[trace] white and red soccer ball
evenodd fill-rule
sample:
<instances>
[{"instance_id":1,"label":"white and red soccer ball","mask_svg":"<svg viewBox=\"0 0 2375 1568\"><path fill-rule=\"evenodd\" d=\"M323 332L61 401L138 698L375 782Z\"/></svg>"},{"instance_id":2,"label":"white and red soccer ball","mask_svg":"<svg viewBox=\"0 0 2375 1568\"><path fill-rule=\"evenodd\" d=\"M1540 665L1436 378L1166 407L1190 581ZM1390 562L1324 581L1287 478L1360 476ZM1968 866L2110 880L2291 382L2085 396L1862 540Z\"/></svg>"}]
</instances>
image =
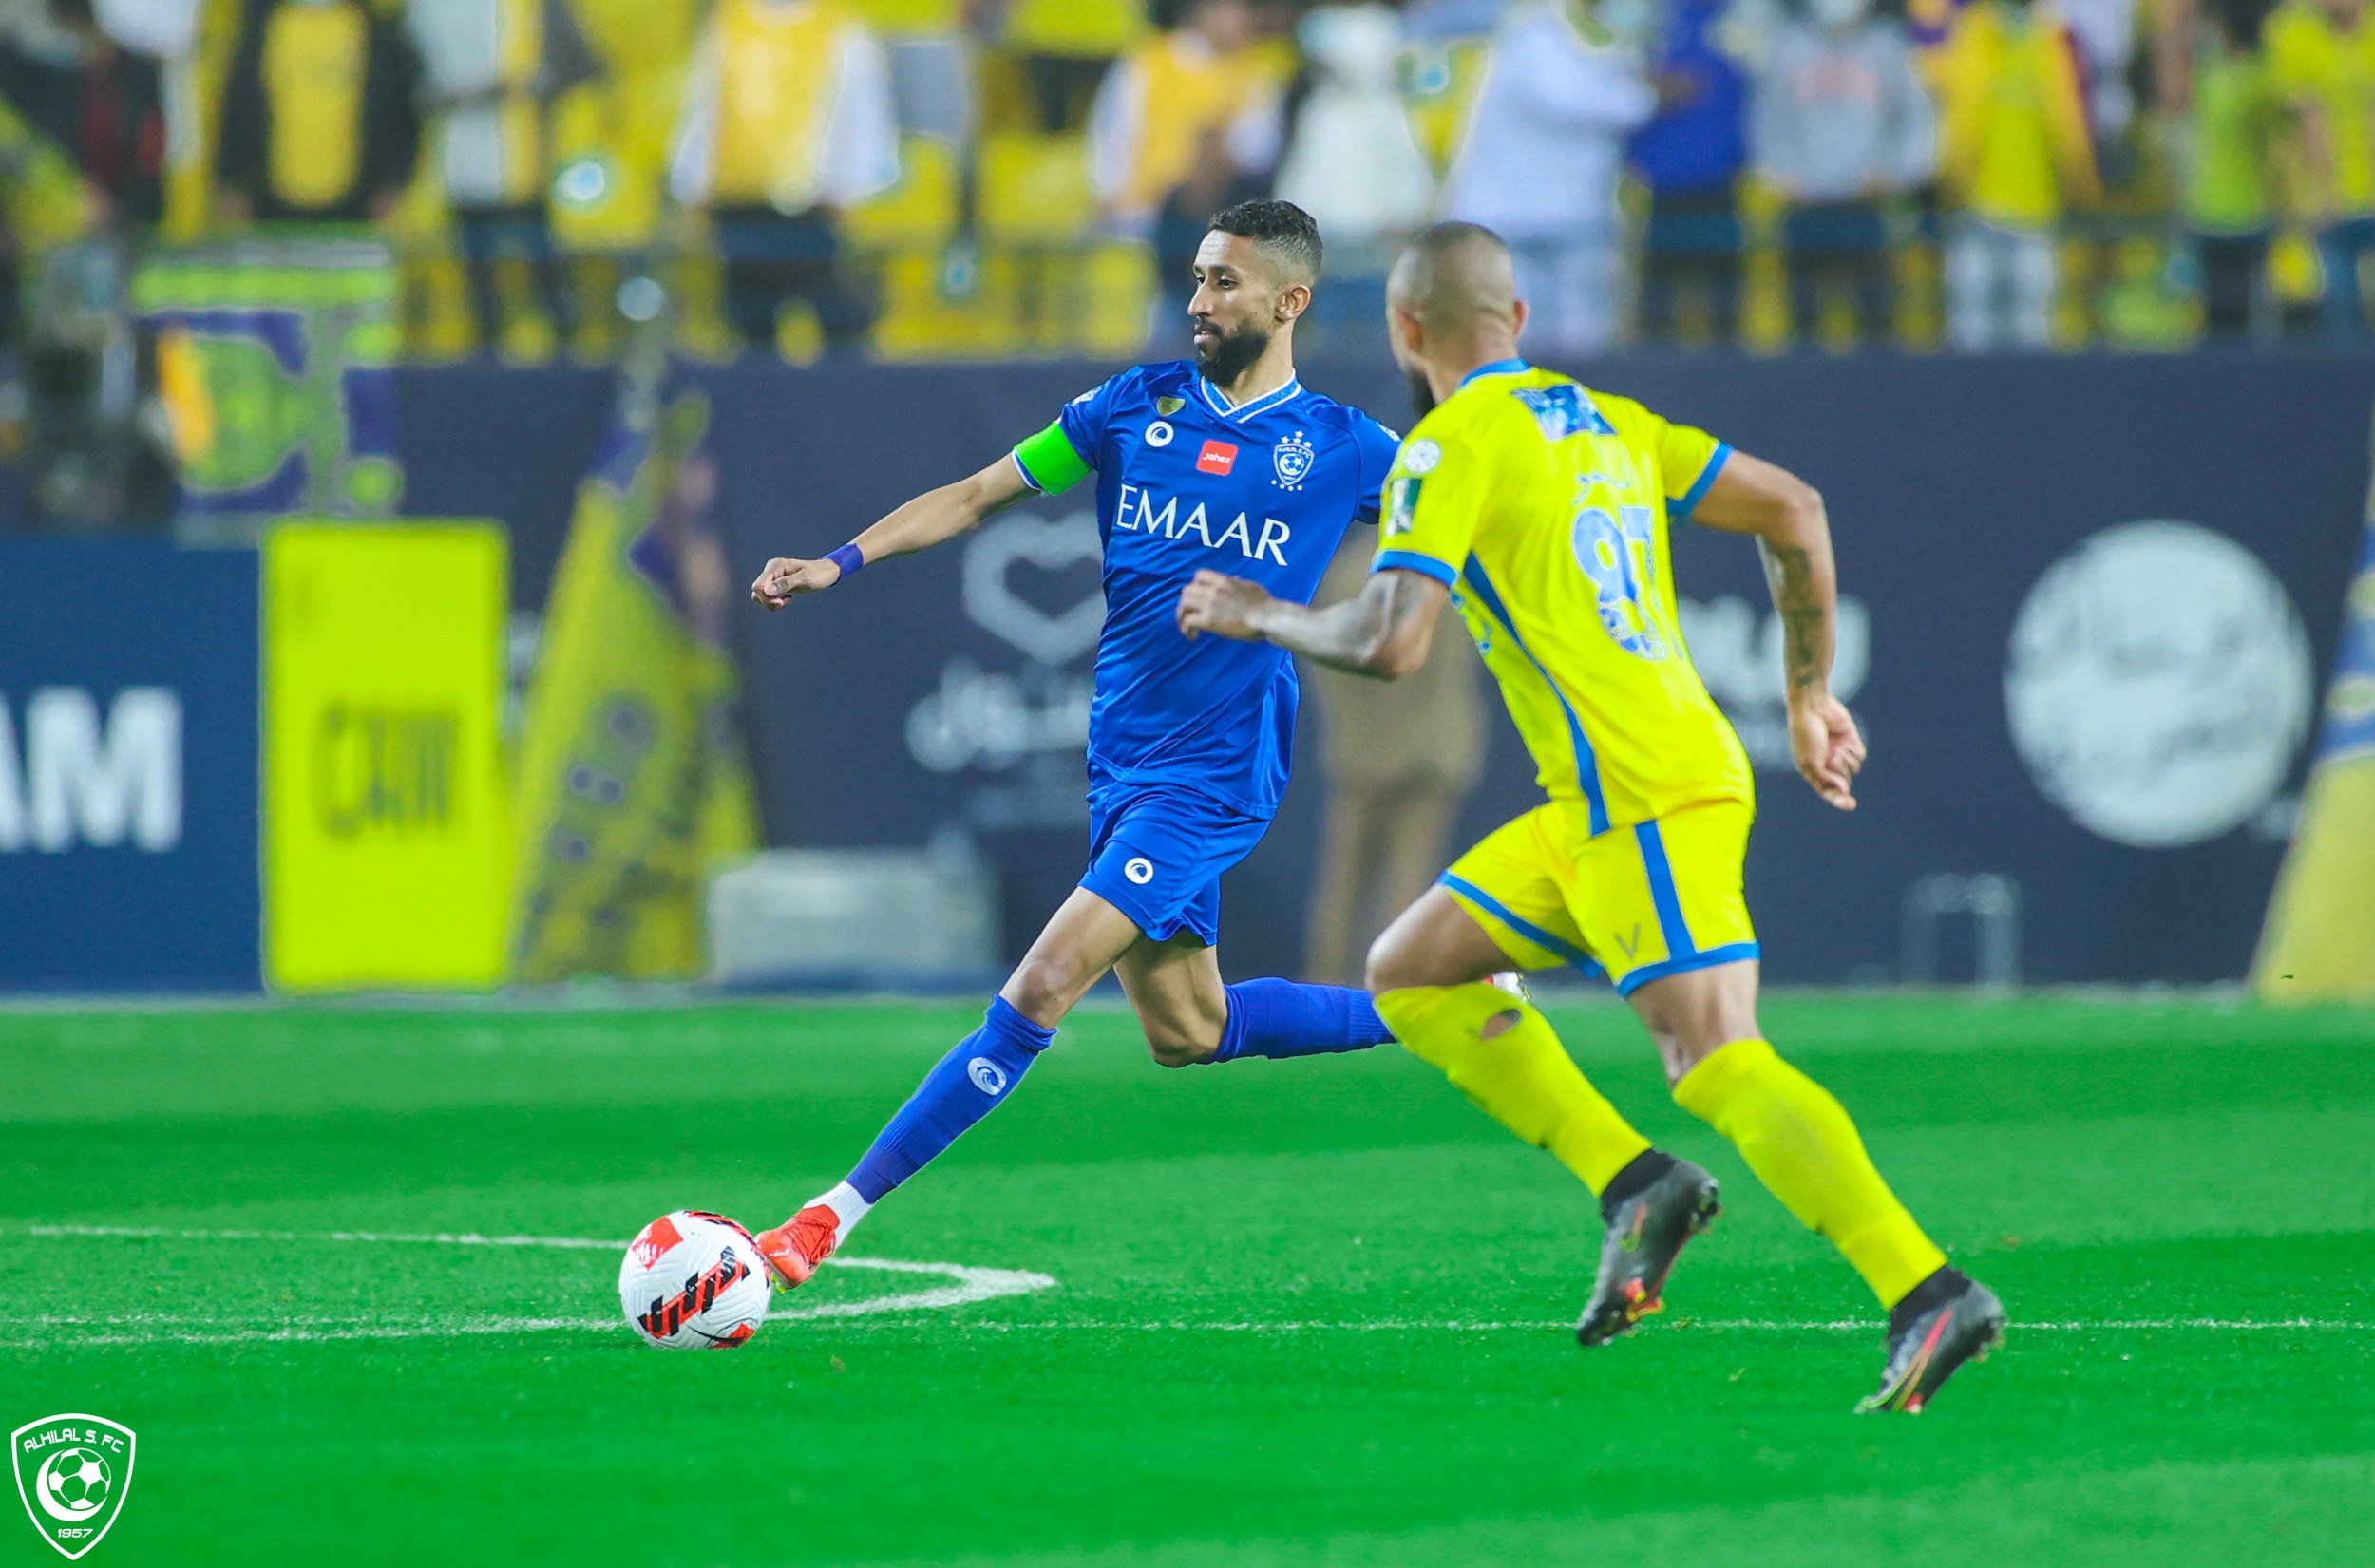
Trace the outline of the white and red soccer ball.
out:
<instances>
[{"instance_id":1,"label":"white and red soccer ball","mask_svg":"<svg viewBox=\"0 0 2375 1568\"><path fill-rule=\"evenodd\" d=\"M771 1290L770 1275L750 1235L734 1220L701 1211L674 1211L648 1224L629 1245L619 1270L619 1294L625 1316L648 1344L665 1348L733 1349L751 1339L764 1320Z\"/></svg>"}]
</instances>

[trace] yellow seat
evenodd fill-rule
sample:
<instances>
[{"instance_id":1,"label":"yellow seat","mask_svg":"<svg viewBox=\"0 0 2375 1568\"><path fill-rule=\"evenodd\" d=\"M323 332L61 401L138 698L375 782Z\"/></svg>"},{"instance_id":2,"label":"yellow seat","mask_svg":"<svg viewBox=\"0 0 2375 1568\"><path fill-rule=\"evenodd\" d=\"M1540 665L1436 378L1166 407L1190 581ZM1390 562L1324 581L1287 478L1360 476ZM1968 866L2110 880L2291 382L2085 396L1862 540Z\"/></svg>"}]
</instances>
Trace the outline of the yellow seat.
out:
<instances>
[{"instance_id":1,"label":"yellow seat","mask_svg":"<svg viewBox=\"0 0 2375 1568\"><path fill-rule=\"evenodd\" d=\"M896 184L848 210L843 235L854 249L870 252L938 251L954 236L959 222L960 171L956 152L937 138L907 134L900 139L901 177Z\"/></svg>"},{"instance_id":2,"label":"yellow seat","mask_svg":"<svg viewBox=\"0 0 2375 1568\"><path fill-rule=\"evenodd\" d=\"M1157 293L1156 266L1150 247L1130 241L1107 241L1094 246L1084 258L1080 309L1077 315L1077 335L1071 348L1097 357L1123 357L1137 352L1147 342L1150 311Z\"/></svg>"},{"instance_id":3,"label":"yellow seat","mask_svg":"<svg viewBox=\"0 0 2375 1568\"><path fill-rule=\"evenodd\" d=\"M989 359L1037 356L1126 357L1143 346L1154 288L1153 259L1142 244L1104 241L1062 248L992 249L982 254L969 292L953 297L943 257L910 254L888 257L880 272L882 311L872 335L875 354L892 360Z\"/></svg>"},{"instance_id":4,"label":"yellow seat","mask_svg":"<svg viewBox=\"0 0 2375 1568\"><path fill-rule=\"evenodd\" d=\"M1050 246L1072 244L1086 238L1094 229L1099 212L1090 185L1087 142L1080 136L1007 132L985 137L979 146L978 209L980 234L986 245Z\"/></svg>"},{"instance_id":5,"label":"yellow seat","mask_svg":"<svg viewBox=\"0 0 2375 1568\"><path fill-rule=\"evenodd\" d=\"M947 259L941 253L907 253L888 256L880 271L880 312L872 330L872 349L877 357L888 360L944 360L1009 357L1022 347L1016 329L1011 269L985 257L972 289L959 295L948 292Z\"/></svg>"}]
</instances>

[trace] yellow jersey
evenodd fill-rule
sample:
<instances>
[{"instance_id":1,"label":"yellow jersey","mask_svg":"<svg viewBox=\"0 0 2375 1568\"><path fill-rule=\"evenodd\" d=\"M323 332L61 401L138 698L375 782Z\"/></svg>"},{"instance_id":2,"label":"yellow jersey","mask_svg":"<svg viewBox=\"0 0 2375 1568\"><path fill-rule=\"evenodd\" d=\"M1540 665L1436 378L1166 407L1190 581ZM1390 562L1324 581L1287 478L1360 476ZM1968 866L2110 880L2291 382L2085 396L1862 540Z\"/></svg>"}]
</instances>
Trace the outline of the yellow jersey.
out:
<instances>
[{"instance_id":1,"label":"yellow jersey","mask_svg":"<svg viewBox=\"0 0 2375 1568\"><path fill-rule=\"evenodd\" d=\"M1412 430L1389 473L1377 569L1411 569L1448 585L1552 798L1584 807L1591 835L1655 820L1698 803L1754 800L1753 775L1737 736L1699 677L1679 629L1668 537L1669 518L1686 518L1720 470L1731 449L1703 431L1668 423L1632 401L1591 392L1569 378L1513 360L1480 368Z\"/></svg>"},{"instance_id":2,"label":"yellow jersey","mask_svg":"<svg viewBox=\"0 0 2375 1568\"><path fill-rule=\"evenodd\" d=\"M1946 43L1928 62L1941 110L1940 176L1948 193L1983 220L2020 229L2051 226L2071 202L2092 203L2101 194L2073 39L2054 13L2032 5L2022 12L1991 0L1981 0L1961 9Z\"/></svg>"},{"instance_id":3,"label":"yellow jersey","mask_svg":"<svg viewBox=\"0 0 2375 1568\"><path fill-rule=\"evenodd\" d=\"M2280 89L2290 96L2322 104L2333 153L2329 184L2306 194L2329 204L2334 217L2365 216L2375 209L2375 28L2364 20L2346 33L2320 8L2294 0L2270 13L2266 24L2264 48L2270 71Z\"/></svg>"},{"instance_id":4,"label":"yellow jersey","mask_svg":"<svg viewBox=\"0 0 2375 1568\"><path fill-rule=\"evenodd\" d=\"M859 27L854 15L830 0L808 0L788 7L748 0L724 0L715 12L720 66L712 196L720 204L767 204L787 215L813 207L821 192L826 131L840 84L843 45L848 31Z\"/></svg>"}]
</instances>

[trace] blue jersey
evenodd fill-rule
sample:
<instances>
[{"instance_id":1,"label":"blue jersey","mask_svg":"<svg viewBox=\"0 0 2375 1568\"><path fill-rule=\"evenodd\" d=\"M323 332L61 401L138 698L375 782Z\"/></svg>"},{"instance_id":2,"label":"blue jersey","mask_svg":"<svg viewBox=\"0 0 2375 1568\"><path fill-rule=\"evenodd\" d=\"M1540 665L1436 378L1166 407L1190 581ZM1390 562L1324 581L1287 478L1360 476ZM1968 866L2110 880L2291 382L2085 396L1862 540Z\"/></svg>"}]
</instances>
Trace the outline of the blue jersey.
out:
<instances>
[{"instance_id":1,"label":"blue jersey","mask_svg":"<svg viewBox=\"0 0 2375 1568\"><path fill-rule=\"evenodd\" d=\"M1290 655L1272 644L1183 635L1174 621L1181 590L1200 569L1253 579L1277 597L1308 604L1352 520L1376 521L1381 486L1400 438L1365 415L1290 383L1250 403L1235 406L1188 362L1168 362L1119 373L1069 405L1054 425L1016 450L1016 465L1033 488L1055 493L1094 470L1106 611L1097 653L1088 750L1091 787L1165 784L1193 787L1238 810L1265 818L1274 813L1287 782L1300 690Z\"/></svg>"}]
</instances>

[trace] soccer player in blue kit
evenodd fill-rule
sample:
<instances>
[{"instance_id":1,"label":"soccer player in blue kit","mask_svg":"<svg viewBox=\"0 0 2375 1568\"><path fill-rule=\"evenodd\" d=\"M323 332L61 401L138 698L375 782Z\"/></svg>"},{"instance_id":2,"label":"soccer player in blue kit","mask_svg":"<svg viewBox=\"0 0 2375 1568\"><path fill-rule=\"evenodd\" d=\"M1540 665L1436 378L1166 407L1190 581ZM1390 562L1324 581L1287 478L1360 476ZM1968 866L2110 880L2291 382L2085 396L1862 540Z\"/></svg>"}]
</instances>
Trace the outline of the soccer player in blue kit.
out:
<instances>
[{"instance_id":1,"label":"soccer player in blue kit","mask_svg":"<svg viewBox=\"0 0 2375 1568\"><path fill-rule=\"evenodd\" d=\"M770 611L839 582L866 564L946 541L1031 493L1059 493L1094 472L1106 611L1096 658L1089 746L1090 867L989 1007L985 1022L937 1065L845 1180L755 1240L784 1288L804 1284L875 1202L936 1156L1010 1093L1074 1006L1109 971L1116 973L1157 1062L1168 1066L1363 1049L1392 1038L1362 991L1264 979L1224 985L1216 958L1220 878L1261 841L1286 785L1299 691L1291 657L1269 644L1185 636L1175 619L1181 590L1206 567L1259 582L1274 596L1307 604L1352 521L1374 521L1400 438L1364 415L1301 387L1293 370L1292 335L1320 267L1320 238L1310 216L1289 203L1258 199L1217 214L1198 252L1189 314L1195 359L1128 369L1074 400L1051 425L975 475L910 500L821 560L772 559L752 585L752 597Z\"/></svg>"}]
</instances>

